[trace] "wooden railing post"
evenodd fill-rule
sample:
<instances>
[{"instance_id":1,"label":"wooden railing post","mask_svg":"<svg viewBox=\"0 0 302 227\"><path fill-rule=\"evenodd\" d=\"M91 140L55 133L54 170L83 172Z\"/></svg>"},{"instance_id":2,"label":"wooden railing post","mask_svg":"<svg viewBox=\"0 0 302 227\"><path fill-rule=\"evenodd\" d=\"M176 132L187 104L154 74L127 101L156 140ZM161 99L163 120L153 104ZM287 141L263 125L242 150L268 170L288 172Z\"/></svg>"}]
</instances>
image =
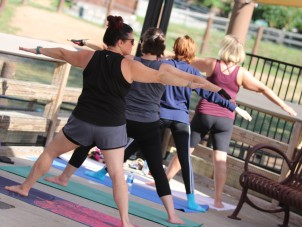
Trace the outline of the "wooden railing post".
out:
<instances>
[{"instance_id":1,"label":"wooden railing post","mask_svg":"<svg viewBox=\"0 0 302 227\"><path fill-rule=\"evenodd\" d=\"M294 125L291 136L291 140L290 140L288 148L286 152L286 154L289 159L289 160L293 160L294 156L294 152L296 148L300 146L302 133L302 123L297 121ZM279 182L285 179L288 174L289 170L288 166L286 164L282 166L281 173L279 177ZM272 205L274 206L278 206L279 204L280 203L276 200L272 200Z\"/></svg>"},{"instance_id":2,"label":"wooden railing post","mask_svg":"<svg viewBox=\"0 0 302 227\"><path fill-rule=\"evenodd\" d=\"M263 35L264 27L261 26L258 28L257 35L254 45L253 49L252 54L255 55L258 53L259 44L261 41Z\"/></svg>"},{"instance_id":3,"label":"wooden railing post","mask_svg":"<svg viewBox=\"0 0 302 227\"><path fill-rule=\"evenodd\" d=\"M210 30L212 26L214 19L214 17L211 13L208 19L207 24L207 25L204 36L203 35L203 39L200 49L200 54L203 55L204 55L204 54L206 50L207 45L210 34Z\"/></svg>"},{"instance_id":4,"label":"wooden railing post","mask_svg":"<svg viewBox=\"0 0 302 227\"><path fill-rule=\"evenodd\" d=\"M300 146L302 133L302 122L296 121L294 124L292 132L291 137L288 148L286 152L287 157L291 160L292 160L294 156L294 152L296 148ZM287 175L289 170L287 166L288 165L283 165L282 168L279 180L281 180L285 179L286 175Z\"/></svg>"},{"instance_id":5,"label":"wooden railing post","mask_svg":"<svg viewBox=\"0 0 302 227\"><path fill-rule=\"evenodd\" d=\"M3 78L12 79L14 77L15 73L15 63L13 62L4 62L3 65L0 77ZM2 83L2 91L1 95L5 95L6 91L8 87L7 85L7 81L5 79ZM7 104L7 100L5 99L0 99L0 106L6 106Z\"/></svg>"},{"instance_id":6,"label":"wooden railing post","mask_svg":"<svg viewBox=\"0 0 302 227\"><path fill-rule=\"evenodd\" d=\"M58 120L58 115L63 98L65 88L66 88L68 77L70 71L71 65L67 63L58 63L55 72L53 80L52 85L56 85L58 87L58 91L56 96L52 103L51 102L51 106L48 105L45 110L46 111L47 111L49 115L48 119L50 119L50 123L45 146L46 145L53 139L55 133Z\"/></svg>"},{"instance_id":7,"label":"wooden railing post","mask_svg":"<svg viewBox=\"0 0 302 227\"><path fill-rule=\"evenodd\" d=\"M103 24L103 28L106 28L107 24L107 18L110 14L113 8L114 2L114 0L107 0L107 6L106 13Z\"/></svg>"},{"instance_id":8,"label":"wooden railing post","mask_svg":"<svg viewBox=\"0 0 302 227\"><path fill-rule=\"evenodd\" d=\"M0 13L3 11L7 3L7 0L0 0Z\"/></svg>"},{"instance_id":9,"label":"wooden railing post","mask_svg":"<svg viewBox=\"0 0 302 227\"><path fill-rule=\"evenodd\" d=\"M63 5L64 7L65 0L59 0L57 8L57 12L60 13L62 13Z\"/></svg>"}]
</instances>

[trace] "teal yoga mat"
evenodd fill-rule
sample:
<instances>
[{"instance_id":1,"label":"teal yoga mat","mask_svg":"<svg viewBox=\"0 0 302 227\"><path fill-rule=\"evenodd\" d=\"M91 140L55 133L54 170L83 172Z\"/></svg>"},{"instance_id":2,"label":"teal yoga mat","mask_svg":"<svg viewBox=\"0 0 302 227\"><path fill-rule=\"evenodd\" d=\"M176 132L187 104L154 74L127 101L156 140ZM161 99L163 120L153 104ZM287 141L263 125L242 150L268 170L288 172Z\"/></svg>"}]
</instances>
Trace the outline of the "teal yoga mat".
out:
<instances>
[{"instance_id":1,"label":"teal yoga mat","mask_svg":"<svg viewBox=\"0 0 302 227\"><path fill-rule=\"evenodd\" d=\"M38 182L63 191L73 194L92 201L117 209L116 205L111 194L92 188L88 186L84 185L71 181L69 183L67 187L60 186L46 181L41 178ZM129 213L131 214L162 225L167 226L175 227L175 226L198 227L202 226L204 224L200 224L184 219L186 225L177 225L167 222L167 217L166 213L149 207L142 204L131 201L129 201ZM23 177L27 177L30 171L31 167L29 166L0 166L0 169ZM47 174L46 176L52 176Z\"/></svg>"}]
</instances>

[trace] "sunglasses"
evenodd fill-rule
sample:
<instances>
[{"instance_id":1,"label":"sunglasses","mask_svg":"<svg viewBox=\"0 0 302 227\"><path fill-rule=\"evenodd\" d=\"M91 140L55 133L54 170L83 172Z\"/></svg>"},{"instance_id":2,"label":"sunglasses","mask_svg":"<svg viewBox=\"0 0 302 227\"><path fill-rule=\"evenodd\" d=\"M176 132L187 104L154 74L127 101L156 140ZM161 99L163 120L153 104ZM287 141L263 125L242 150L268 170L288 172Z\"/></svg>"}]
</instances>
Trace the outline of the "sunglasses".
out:
<instances>
[{"instance_id":1,"label":"sunglasses","mask_svg":"<svg viewBox=\"0 0 302 227\"><path fill-rule=\"evenodd\" d=\"M134 45L134 43L135 39L124 39L126 40L130 40L131 44Z\"/></svg>"}]
</instances>

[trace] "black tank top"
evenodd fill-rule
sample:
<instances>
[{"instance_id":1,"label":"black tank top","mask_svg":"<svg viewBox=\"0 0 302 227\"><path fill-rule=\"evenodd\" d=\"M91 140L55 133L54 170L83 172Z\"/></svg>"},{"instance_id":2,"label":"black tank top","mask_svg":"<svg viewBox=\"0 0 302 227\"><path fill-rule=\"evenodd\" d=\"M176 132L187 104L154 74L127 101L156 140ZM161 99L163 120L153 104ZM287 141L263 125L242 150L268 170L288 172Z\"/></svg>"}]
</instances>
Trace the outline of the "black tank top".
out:
<instances>
[{"instance_id":1,"label":"black tank top","mask_svg":"<svg viewBox=\"0 0 302 227\"><path fill-rule=\"evenodd\" d=\"M125 79L121 71L121 61L125 58L121 55L107 50L96 51L83 72L83 88L76 107L73 112L74 116L83 121L97 125L104 126L118 126L126 123L125 114L125 97L131 86Z\"/></svg>"}]
</instances>

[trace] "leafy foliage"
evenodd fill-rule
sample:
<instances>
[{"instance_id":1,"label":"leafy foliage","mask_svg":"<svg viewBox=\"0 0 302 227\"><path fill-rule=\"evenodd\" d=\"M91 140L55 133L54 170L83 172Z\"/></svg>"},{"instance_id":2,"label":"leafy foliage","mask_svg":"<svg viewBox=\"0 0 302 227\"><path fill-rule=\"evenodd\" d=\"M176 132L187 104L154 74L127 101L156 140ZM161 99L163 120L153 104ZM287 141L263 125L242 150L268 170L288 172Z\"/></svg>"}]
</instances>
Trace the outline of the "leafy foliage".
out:
<instances>
[{"instance_id":1,"label":"leafy foliage","mask_svg":"<svg viewBox=\"0 0 302 227\"><path fill-rule=\"evenodd\" d=\"M204 6L208 7L212 9L212 11L218 12L219 15L227 17L231 11L232 3L234 1L230 0L195 0L194 2L198 5Z\"/></svg>"},{"instance_id":2,"label":"leafy foliage","mask_svg":"<svg viewBox=\"0 0 302 227\"><path fill-rule=\"evenodd\" d=\"M290 31L295 28L296 28L300 31L302 31L302 9L291 7L277 6L265 5L261 5L255 9L253 17L254 20L261 19L265 19L269 24L269 26L275 28L280 29L284 29L288 31Z\"/></svg>"},{"instance_id":3,"label":"leafy foliage","mask_svg":"<svg viewBox=\"0 0 302 227\"><path fill-rule=\"evenodd\" d=\"M260 19L268 21L269 26L275 28L280 29L284 29L288 31L292 31L293 29L297 29L302 34L302 8L289 7L273 5L265 5L261 4L255 8L252 19L254 21ZM218 11L218 15L227 17L232 10L232 6L233 0L192 0L191 2L197 5L204 6L211 8L213 10L214 8L217 13Z\"/></svg>"}]
</instances>

